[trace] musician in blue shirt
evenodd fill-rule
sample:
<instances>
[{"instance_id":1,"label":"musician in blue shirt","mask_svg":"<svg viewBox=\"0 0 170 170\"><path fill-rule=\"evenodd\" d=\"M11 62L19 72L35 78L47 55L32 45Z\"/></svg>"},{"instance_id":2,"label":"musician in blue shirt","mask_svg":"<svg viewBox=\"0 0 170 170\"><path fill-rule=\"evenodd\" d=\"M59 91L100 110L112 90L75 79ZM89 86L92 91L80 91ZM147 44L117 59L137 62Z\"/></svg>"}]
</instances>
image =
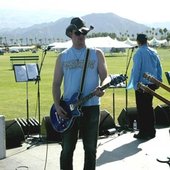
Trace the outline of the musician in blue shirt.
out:
<instances>
[{"instance_id":1,"label":"musician in blue shirt","mask_svg":"<svg viewBox=\"0 0 170 170\"><path fill-rule=\"evenodd\" d=\"M158 88L157 85L154 84L143 77L144 73L150 74L152 76L160 81L162 81L162 69L159 57L155 49L149 47L147 41L147 36L144 34L138 34L137 37L138 48L133 58L133 68L132 68L130 81L127 88L130 89L130 88L134 88L135 92L136 103L138 115L138 121L139 133L134 135L135 138L140 139L147 139L154 138L156 133L156 131L154 125L155 120L154 119L154 112L152 104L153 99L152 95L146 92L145 92L138 88L138 83L142 83L150 88L150 89L155 90Z\"/></svg>"}]
</instances>

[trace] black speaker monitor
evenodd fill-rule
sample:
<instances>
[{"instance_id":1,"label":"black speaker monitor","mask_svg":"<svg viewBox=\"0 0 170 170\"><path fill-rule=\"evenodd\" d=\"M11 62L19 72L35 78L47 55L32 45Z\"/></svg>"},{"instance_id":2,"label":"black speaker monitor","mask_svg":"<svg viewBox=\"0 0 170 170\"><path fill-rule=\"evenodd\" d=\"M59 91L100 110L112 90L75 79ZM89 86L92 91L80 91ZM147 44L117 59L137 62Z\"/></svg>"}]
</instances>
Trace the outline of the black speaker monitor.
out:
<instances>
[{"instance_id":1,"label":"black speaker monitor","mask_svg":"<svg viewBox=\"0 0 170 170\"><path fill-rule=\"evenodd\" d=\"M126 108L122 109L122 110L118 118L118 122L121 127L126 127L133 128L133 123L135 119L138 123L138 119L137 108L135 107L130 107L132 108L127 108L127 111Z\"/></svg>"},{"instance_id":2,"label":"black speaker monitor","mask_svg":"<svg viewBox=\"0 0 170 170\"><path fill-rule=\"evenodd\" d=\"M8 149L17 147L21 146L22 143L25 139L23 130L19 124L17 120L8 120L5 122L6 128L6 148Z\"/></svg>"},{"instance_id":3,"label":"black speaker monitor","mask_svg":"<svg viewBox=\"0 0 170 170\"><path fill-rule=\"evenodd\" d=\"M170 124L170 107L168 105L164 104L163 105L159 105L154 109L156 122L156 125L167 126L169 126Z\"/></svg>"},{"instance_id":4,"label":"black speaker monitor","mask_svg":"<svg viewBox=\"0 0 170 170\"><path fill-rule=\"evenodd\" d=\"M60 142L61 140L61 135L60 133L55 131L52 126L51 121L49 116L45 116L47 117L43 117L41 129L42 129L41 132L44 132L45 138L46 136L47 141L56 142Z\"/></svg>"},{"instance_id":5,"label":"black speaker monitor","mask_svg":"<svg viewBox=\"0 0 170 170\"><path fill-rule=\"evenodd\" d=\"M100 118L99 131L99 135L104 135L106 131L106 130L110 129L115 128L115 124L114 120L110 114L107 110L102 110L100 113Z\"/></svg>"}]
</instances>

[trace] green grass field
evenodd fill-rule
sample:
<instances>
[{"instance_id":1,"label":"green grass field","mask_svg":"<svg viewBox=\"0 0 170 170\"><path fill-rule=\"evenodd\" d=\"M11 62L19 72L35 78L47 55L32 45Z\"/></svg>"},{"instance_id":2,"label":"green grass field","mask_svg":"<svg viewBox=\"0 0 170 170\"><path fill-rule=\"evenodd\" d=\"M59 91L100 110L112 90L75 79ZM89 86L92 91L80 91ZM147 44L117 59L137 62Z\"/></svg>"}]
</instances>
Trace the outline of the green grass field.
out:
<instances>
[{"instance_id":1,"label":"green grass field","mask_svg":"<svg viewBox=\"0 0 170 170\"><path fill-rule=\"evenodd\" d=\"M5 116L5 119L22 118L27 118L26 101L27 97L26 92L26 82L16 82L15 80L14 71L11 69L10 56L21 55L34 55L28 52L22 52L24 53L15 54L5 53L4 55L0 55L0 114ZM52 82L55 60L56 62L57 54L51 51L47 53L45 58L41 72L40 91L40 120L45 116L49 116L50 109L53 102L52 95ZM110 88L106 90L106 94L102 98L101 110L105 109L108 110L111 115L113 115L113 106L115 106L115 120L116 122L118 117L122 109L125 108L126 98L126 92L124 88L118 88L114 89ZM121 53L106 57L107 64L108 66L108 70L109 74L116 74L125 73L127 63L127 59L131 56L131 49L125 54ZM39 119L37 108L37 93L38 85L33 82L28 82L28 93L29 113L29 117L34 117ZM163 70L163 83L168 85L164 72L166 71L170 71L170 49L157 49L161 59ZM135 107L134 91L130 90L128 93L128 107ZM157 93L170 100L168 92L161 88L157 92ZM164 103L156 98L154 100L154 106ZM40 56L40 60L39 63L41 63L42 55L41 51L35 54ZM128 76L131 70L132 64L132 59L128 71ZM115 102L113 104L113 92L114 94L114 98Z\"/></svg>"}]
</instances>

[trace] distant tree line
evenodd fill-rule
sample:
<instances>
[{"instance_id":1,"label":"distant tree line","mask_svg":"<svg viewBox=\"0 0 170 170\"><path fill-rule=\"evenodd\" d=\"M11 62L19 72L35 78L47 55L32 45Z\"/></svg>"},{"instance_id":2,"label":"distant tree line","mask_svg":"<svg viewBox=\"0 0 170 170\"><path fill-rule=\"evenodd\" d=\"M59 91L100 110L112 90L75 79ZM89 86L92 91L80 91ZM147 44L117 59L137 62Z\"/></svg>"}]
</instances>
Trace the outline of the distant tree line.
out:
<instances>
[{"instance_id":1,"label":"distant tree line","mask_svg":"<svg viewBox=\"0 0 170 170\"><path fill-rule=\"evenodd\" d=\"M49 44L55 42L62 42L66 40L58 38L53 37L49 38L36 38L38 37L32 38L23 38L19 37L14 39L15 38L11 38L3 36L0 35L0 46L12 46L17 45L15 46L22 45L35 45L40 46ZM128 38L132 39L130 40L135 40L136 36L135 34L130 34L128 30L124 33L120 32L118 36L116 33L101 32L88 34L86 38L101 37L109 36L114 39L115 38L116 38L123 41L127 39ZM151 39L154 37L156 37L158 39L165 39L168 41L170 41L170 30L169 32L167 28L162 29L158 29L152 28L148 30L147 29L144 33L149 37L147 38Z\"/></svg>"},{"instance_id":2,"label":"distant tree line","mask_svg":"<svg viewBox=\"0 0 170 170\"><path fill-rule=\"evenodd\" d=\"M102 37L109 36L114 39L115 38L116 38L123 41L127 39L128 38L132 39L130 40L135 40L136 36L135 34L129 34L128 29L125 33L121 33L120 31L119 35L116 35L116 33L109 33L105 32L93 33L89 35L88 34L88 38L97 37ZM153 39L151 38L155 37L162 40L163 39L167 39L168 42L170 39L170 30L169 32L167 28L162 29L158 29L152 28L148 30L147 30L144 32L142 33L145 33L148 37L149 39Z\"/></svg>"}]
</instances>

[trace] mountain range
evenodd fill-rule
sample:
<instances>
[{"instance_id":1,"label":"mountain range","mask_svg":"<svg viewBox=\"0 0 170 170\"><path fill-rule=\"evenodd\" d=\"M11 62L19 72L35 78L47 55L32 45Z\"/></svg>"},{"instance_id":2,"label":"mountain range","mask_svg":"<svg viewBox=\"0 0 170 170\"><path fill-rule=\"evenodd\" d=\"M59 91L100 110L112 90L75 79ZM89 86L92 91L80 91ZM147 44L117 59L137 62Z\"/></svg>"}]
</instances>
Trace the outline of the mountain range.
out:
<instances>
[{"instance_id":1,"label":"mountain range","mask_svg":"<svg viewBox=\"0 0 170 170\"><path fill-rule=\"evenodd\" d=\"M152 28L150 27L133 21L125 18L123 18L113 13L94 13L83 16L82 17L88 27L90 25L94 26L94 30L91 31L91 33L101 33L105 32L110 33L116 33L117 36L120 36L120 34L124 34L126 33L130 35L134 35L134 37L137 33L146 32L146 30L150 30ZM61 18L53 22L38 24L33 25L25 28L7 29L0 29L0 37L5 37L8 39L21 39L19 38L26 39L24 38L32 39L36 39L34 38L41 39L45 39L43 38L50 39L54 38L57 39L61 39L65 40L69 38L65 36L65 31L66 27L70 24L71 17L68 18Z\"/></svg>"}]
</instances>

